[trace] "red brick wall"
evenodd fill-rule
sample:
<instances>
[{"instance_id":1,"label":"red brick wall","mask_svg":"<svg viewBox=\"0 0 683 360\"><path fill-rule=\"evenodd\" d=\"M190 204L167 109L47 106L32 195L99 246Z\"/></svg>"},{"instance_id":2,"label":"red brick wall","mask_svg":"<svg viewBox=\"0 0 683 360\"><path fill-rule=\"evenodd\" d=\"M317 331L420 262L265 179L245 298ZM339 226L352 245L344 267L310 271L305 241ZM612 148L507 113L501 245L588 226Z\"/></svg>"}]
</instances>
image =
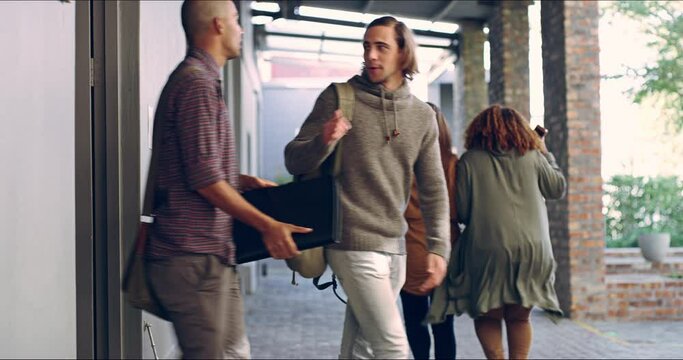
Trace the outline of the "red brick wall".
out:
<instances>
[{"instance_id":1,"label":"red brick wall","mask_svg":"<svg viewBox=\"0 0 683 360\"><path fill-rule=\"evenodd\" d=\"M485 79L485 70L483 66L483 52L486 36L483 31L483 23L478 21L461 21L460 26L461 40L459 46L459 57L455 64L453 100L454 114L453 133L458 135L453 137L453 145L457 147L459 153L464 152L464 133L471 120L488 106L487 91L487 85Z\"/></svg>"},{"instance_id":2,"label":"red brick wall","mask_svg":"<svg viewBox=\"0 0 683 360\"><path fill-rule=\"evenodd\" d=\"M683 320L683 279L675 279L669 275L676 274L683 274L683 248L679 247L670 248L664 261L660 263L652 263L644 259L639 248L605 249L605 260L607 267L606 281L608 301L608 317L620 320Z\"/></svg>"},{"instance_id":3,"label":"red brick wall","mask_svg":"<svg viewBox=\"0 0 683 360\"><path fill-rule=\"evenodd\" d=\"M460 52L461 58L457 60L462 63L463 88L458 90L463 91L465 111L465 124L469 124L471 120L488 106L486 97L487 87L485 80L485 71L483 65L483 50L486 37L483 31L483 24L475 21L463 21L461 24L462 40L460 46Z\"/></svg>"},{"instance_id":4,"label":"red brick wall","mask_svg":"<svg viewBox=\"0 0 683 360\"><path fill-rule=\"evenodd\" d=\"M529 1L516 1L503 1L499 3L489 21L489 36L491 59L489 90L489 102L503 104L514 108L528 119L530 118L529 71L529 32L528 11Z\"/></svg>"},{"instance_id":5,"label":"red brick wall","mask_svg":"<svg viewBox=\"0 0 683 360\"><path fill-rule=\"evenodd\" d=\"M604 254L604 222L602 211L601 145L600 140L599 78L598 3L589 1L541 1L543 71L544 79L545 125L550 129L546 143L554 154L568 181L568 193L563 200L548 203L553 246L558 265L556 288L563 310L573 318L601 319L607 314Z\"/></svg>"},{"instance_id":6,"label":"red brick wall","mask_svg":"<svg viewBox=\"0 0 683 360\"><path fill-rule=\"evenodd\" d=\"M610 276L607 282L608 298L608 317L623 320L683 320L683 280L670 278L660 275L622 276Z\"/></svg>"}]
</instances>

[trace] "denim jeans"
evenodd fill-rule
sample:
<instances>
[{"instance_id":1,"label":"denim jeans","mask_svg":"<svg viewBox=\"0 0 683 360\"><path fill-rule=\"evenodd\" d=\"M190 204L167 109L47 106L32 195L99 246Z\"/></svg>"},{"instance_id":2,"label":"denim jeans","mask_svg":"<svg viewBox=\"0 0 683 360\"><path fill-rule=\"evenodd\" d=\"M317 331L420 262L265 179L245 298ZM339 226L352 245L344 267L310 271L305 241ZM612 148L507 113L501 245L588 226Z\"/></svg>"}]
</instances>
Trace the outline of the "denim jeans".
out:
<instances>
[{"instance_id":1,"label":"denim jeans","mask_svg":"<svg viewBox=\"0 0 683 360\"><path fill-rule=\"evenodd\" d=\"M411 350L415 359L429 359L431 340L428 327L424 322L431 300L431 295L415 295L401 290L401 297L406 329ZM445 321L441 323L431 325L432 334L434 339L434 351L435 359L456 359L456 344L453 315L448 315Z\"/></svg>"}]
</instances>

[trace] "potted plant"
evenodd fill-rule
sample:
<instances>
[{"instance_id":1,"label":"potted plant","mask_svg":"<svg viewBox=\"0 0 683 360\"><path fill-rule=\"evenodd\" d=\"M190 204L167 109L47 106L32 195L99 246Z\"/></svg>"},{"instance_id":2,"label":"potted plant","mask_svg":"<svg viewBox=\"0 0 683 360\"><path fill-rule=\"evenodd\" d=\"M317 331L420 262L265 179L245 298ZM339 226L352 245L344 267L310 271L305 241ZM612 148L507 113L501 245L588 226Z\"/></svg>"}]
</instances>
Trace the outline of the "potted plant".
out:
<instances>
[{"instance_id":1,"label":"potted plant","mask_svg":"<svg viewBox=\"0 0 683 360\"><path fill-rule=\"evenodd\" d=\"M681 190L679 181L674 177L654 177L652 178L645 178L642 184L642 201L640 210L641 214L640 228L638 242L642 254L645 259L651 262L663 262L671 245L671 236L670 231L676 212L680 210L680 194Z\"/></svg>"},{"instance_id":2,"label":"potted plant","mask_svg":"<svg viewBox=\"0 0 683 360\"><path fill-rule=\"evenodd\" d=\"M645 259L651 262L663 262L670 247L670 233L658 232L656 233L645 233L640 235L638 239L638 244Z\"/></svg>"},{"instance_id":3,"label":"potted plant","mask_svg":"<svg viewBox=\"0 0 683 360\"><path fill-rule=\"evenodd\" d=\"M641 177L643 176L616 175L605 185L606 205L605 212L607 243L617 247L639 246L644 258L652 262L661 262L665 258L671 243L680 244L681 230L683 230L683 181L673 176Z\"/></svg>"}]
</instances>

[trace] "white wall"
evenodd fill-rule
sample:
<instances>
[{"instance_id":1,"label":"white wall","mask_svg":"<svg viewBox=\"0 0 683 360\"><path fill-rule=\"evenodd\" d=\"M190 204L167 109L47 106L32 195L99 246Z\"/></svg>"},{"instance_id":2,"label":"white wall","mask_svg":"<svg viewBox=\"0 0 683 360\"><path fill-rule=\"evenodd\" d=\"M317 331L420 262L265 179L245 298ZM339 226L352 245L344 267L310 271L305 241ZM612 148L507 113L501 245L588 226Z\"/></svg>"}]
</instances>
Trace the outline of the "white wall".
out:
<instances>
[{"instance_id":1,"label":"white wall","mask_svg":"<svg viewBox=\"0 0 683 360\"><path fill-rule=\"evenodd\" d=\"M329 83L321 87L312 86L295 88L285 86L264 84L263 91L263 120L260 135L264 140L260 149L262 158L261 176L274 181L278 180L282 181L290 175L284 166L284 148L295 136L306 118L312 110L316 99Z\"/></svg>"},{"instance_id":2,"label":"white wall","mask_svg":"<svg viewBox=\"0 0 683 360\"><path fill-rule=\"evenodd\" d=\"M228 109L230 114L234 114L232 120L235 130L236 143L239 148L240 173L262 176L258 173L260 156L258 152L260 139L259 138L258 126L263 110L261 105L262 101L262 92L261 83L255 61L254 46L254 38L249 2L243 1L240 8L240 22L243 30L241 58L230 60L229 67L239 67L239 71L233 71L227 75L239 76L239 88L233 87L235 94L227 94L232 100L228 107L236 108L235 102L239 103L239 114L233 109ZM250 294L254 293L258 287L258 262L252 262L238 266L241 279L241 286L243 293ZM234 79L227 79L227 81L234 81Z\"/></svg>"},{"instance_id":3,"label":"white wall","mask_svg":"<svg viewBox=\"0 0 683 360\"><path fill-rule=\"evenodd\" d=\"M186 43L181 23L180 12L182 1L140 1L140 116L141 196L144 196L144 191L151 152L148 146L148 108L152 107L150 126L159 96L171 72L184 57L186 52ZM177 357L180 353L171 324L144 312L143 319L151 324L158 355L162 358ZM147 333L143 333L143 358L154 358Z\"/></svg>"},{"instance_id":4,"label":"white wall","mask_svg":"<svg viewBox=\"0 0 683 360\"><path fill-rule=\"evenodd\" d=\"M258 136L259 108L262 101L262 95L261 82L257 68L254 51L254 38L249 2L242 2L240 9L240 24L243 30L241 56L228 61L229 70L225 83L230 82L227 93L229 113L233 124L236 130L235 135L239 153L240 167L240 172L254 175L258 175ZM236 78L233 77L238 77L239 88L234 86ZM234 93L230 93L231 89Z\"/></svg>"},{"instance_id":5,"label":"white wall","mask_svg":"<svg viewBox=\"0 0 683 360\"><path fill-rule=\"evenodd\" d=\"M75 227L74 97L75 71L75 4L54 1L34 2L4 2L0 3L0 42L2 49L0 60L0 215L0 297L0 358L74 358L76 354Z\"/></svg>"}]
</instances>

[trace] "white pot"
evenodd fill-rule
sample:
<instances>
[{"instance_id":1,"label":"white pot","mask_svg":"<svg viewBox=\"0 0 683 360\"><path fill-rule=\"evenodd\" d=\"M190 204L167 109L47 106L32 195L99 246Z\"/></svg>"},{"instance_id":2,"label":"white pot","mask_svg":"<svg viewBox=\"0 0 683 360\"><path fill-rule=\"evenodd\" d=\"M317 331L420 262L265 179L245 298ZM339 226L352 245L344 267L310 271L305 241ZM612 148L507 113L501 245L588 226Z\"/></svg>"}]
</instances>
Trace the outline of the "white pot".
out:
<instances>
[{"instance_id":1,"label":"white pot","mask_svg":"<svg viewBox=\"0 0 683 360\"><path fill-rule=\"evenodd\" d=\"M666 233L653 233L651 234L644 234L639 236L638 243L644 258L652 262L662 262L665 258L670 246L670 234Z\"/></svg>"}]
</instances>

